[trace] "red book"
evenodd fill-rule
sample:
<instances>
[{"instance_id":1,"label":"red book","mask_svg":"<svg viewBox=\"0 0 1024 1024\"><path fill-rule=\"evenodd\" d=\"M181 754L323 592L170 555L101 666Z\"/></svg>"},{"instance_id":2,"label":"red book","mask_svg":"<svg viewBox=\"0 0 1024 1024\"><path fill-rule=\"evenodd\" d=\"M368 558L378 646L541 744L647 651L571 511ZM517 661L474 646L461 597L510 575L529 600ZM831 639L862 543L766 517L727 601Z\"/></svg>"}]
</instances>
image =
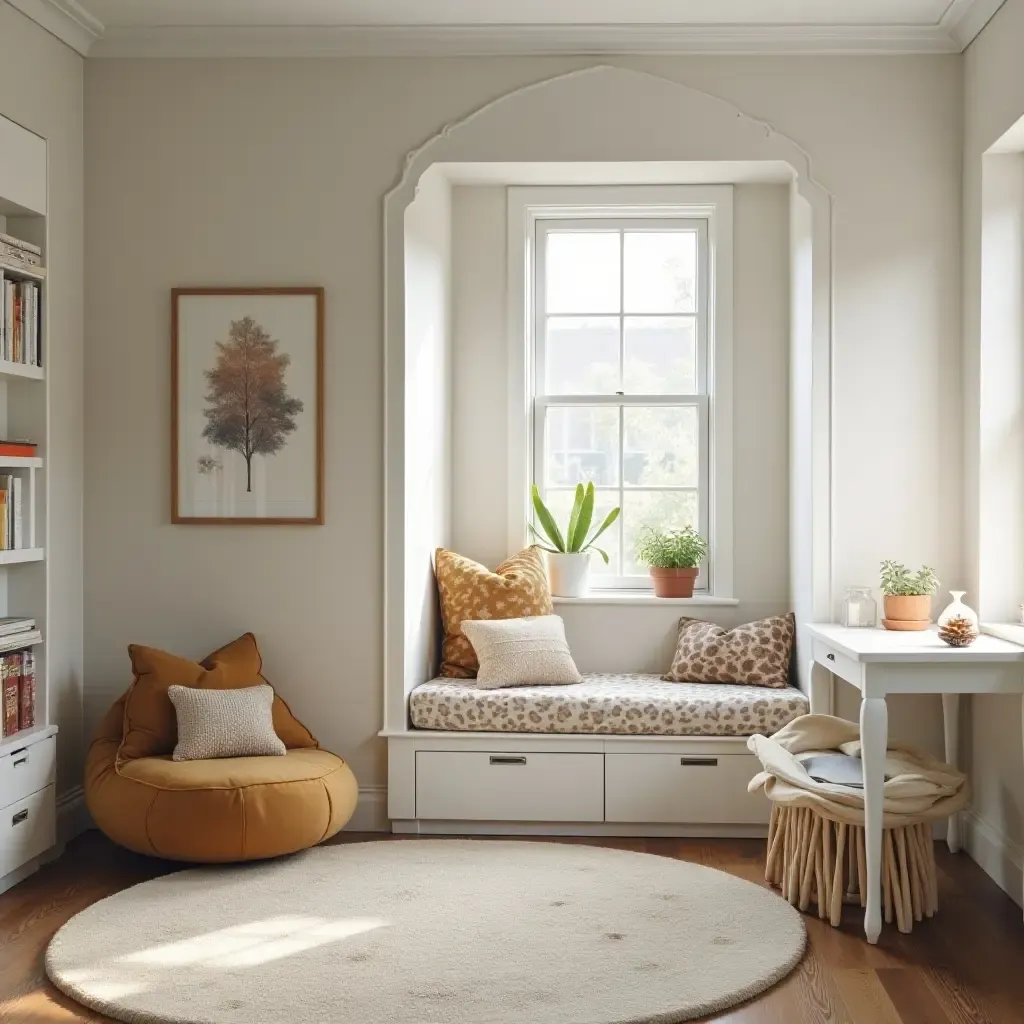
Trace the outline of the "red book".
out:
<instances>
[{"instance_id":1,"label":"red book","mask_svg":"<svg viewBox=\"0 0 1024 1024\"><path fill-rule=\"evenodd\" d=\"M32 728L35 723L35 705L36 687L34 657L33 653L27 652L21 655L21 674L19 680L19 726L21 730Z\"/></svg>"},{"instance_id":2,"label":"red book","mask_svg":"<svg viewBox=\"0 0 1024 1024\"><path fill-rule=\"evenodd\" d=\"M27 442L16 442L0 441L0 456L34 457L36 453L36 444Z\"/></svg>"},{"instance_id":3,"label":"red book","mask_svg":"<svg viewBox=\"0 0 1024 1024\"><path fill-rule=\"evenodd\" d=\"M9 736L19 731L19 693L18 678L8 658L4 658L2 678L3 732L3 736Z\"/></svg>"}]
</instances>

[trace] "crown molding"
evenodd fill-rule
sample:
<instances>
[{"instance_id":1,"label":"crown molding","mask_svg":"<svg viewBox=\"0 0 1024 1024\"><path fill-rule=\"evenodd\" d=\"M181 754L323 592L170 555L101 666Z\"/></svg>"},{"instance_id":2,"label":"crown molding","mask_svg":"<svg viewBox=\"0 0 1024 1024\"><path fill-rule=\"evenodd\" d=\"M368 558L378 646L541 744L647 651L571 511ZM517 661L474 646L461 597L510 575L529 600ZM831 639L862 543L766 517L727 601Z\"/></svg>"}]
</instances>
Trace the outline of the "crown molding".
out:
<instances>
[{"instance_id":1,"label":"crown molding","mask_svg":"<svg viewBox=\"0 0 1024 1024\"><path fill-rule=\"evenodd\" d=\"M1005 0L952 0L940 22L940 29L945 31L961 51L968 47L1002 6Z\"/></svg>"},{"instance_id":2,"label":"crown molding","mask_svg":"<svg viewBox=\"0 0 1024 1024\"><path fill-rule=\"evenodd\" d=\"M95 42L102 37L104 30L103 24L75 0L6 0L15 8L83 56L87 56Z\"/></svg>"}]
</instances>

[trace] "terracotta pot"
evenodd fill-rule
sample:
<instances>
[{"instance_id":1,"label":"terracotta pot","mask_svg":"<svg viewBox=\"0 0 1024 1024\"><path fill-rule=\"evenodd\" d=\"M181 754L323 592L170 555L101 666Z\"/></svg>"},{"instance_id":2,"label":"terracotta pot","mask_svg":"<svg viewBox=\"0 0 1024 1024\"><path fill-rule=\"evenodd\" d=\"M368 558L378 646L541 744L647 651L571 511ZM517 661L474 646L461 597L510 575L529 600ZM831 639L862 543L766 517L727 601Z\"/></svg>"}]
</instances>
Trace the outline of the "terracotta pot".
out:
<instances>
[{"instance_id":1,"label":"terracotta pot","mask_svg":"<svg viewBox=\"0 0 1024 1024\"><path fill-rule=\"evenodd\" d=\"M649 572L653 582L655 596L665 598L687 598L693 596L694 584L699 572L699 568L662 568L650 567Z\"/></svg>"},{"instance_id":2,"label":"terracotta pot","mask_svg":"<svg viewBox=\"0 0 1024 1024\"><path fill-rule=\"evenodd\" d=\"M883 623L888 629L903 630L923 630L929 627L931 619L931 595L898 596L883 595L884 616Z\"/></svg>"}]
</instances>

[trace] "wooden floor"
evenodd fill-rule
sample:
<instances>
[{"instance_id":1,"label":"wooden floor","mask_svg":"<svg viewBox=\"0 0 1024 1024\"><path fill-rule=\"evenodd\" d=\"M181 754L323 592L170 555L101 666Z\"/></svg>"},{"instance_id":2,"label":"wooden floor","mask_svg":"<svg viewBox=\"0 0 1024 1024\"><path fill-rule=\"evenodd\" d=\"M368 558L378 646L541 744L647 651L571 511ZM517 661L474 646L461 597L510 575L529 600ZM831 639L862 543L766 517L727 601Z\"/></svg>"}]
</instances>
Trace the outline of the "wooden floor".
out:
<instances>
[{"instance_id":1,"label":"wooden floor","mask_svg":"<svg viewBox=\"0 0 1024 1024\"><path fill-rule=\"evenodd\" d=\"M783 982L758 999L712 1019L731 1024L816 1024L833 1021L854 1024L1022 1024L1024 1020L1024 921L1018 907L963 854L953 857L939 844L940 910L936 918L916 926L912 935L902 936L888 925L877 948L868 946L860 936L860 912L850 907L840 931L808 916L809 950L799 967ZM77 912L106 895L176 867L119 850L94 831L72 842L64 856L0 897L0 1021L4 1024L65 1024L107 1021L58 994L44 977L43 956L48 941L58 927ZM647 840L566 840L651 853L709 865L753 881L762 882L764 843L756 841L651 839ZM390 836L343 834L339 842L388 841Z\"/></svg>"}]
</instances>

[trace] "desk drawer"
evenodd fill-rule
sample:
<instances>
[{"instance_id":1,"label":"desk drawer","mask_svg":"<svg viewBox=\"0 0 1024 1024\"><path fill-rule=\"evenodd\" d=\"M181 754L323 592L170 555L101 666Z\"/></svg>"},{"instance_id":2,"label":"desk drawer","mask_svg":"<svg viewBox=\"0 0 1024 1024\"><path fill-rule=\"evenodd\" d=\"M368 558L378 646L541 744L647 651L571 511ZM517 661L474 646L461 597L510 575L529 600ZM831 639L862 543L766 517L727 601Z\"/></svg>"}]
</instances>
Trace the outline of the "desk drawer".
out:
<instances>
[{"instance_id":1,"label":"desk drawer","mask_svg":"<svg viewBox=\"0 0 1024 1024\"><path fill-rule=\"evenodd\" d=\"M500 821L589 822L604 820L604 796L603 755L598 753L538 753L418 751L416 755L416 817L423 819Z\"/></svg>"},{"instance_id":2,"label":"desk drawer","mask_svg":"<svg viewBox=\"0 0 1024 1024\"><path fill-rule=\"evenodd\" d=\"M770 815L770 804L761 792L751 794L747 792L747 784L761 769L760 762L752 754L702 755L607 753L605 757L606 789L606 814L608 822L694 824L766 824Z\"/></svg>"},{"instance_id":3,"label":"desk drawer","mask_svg":"<svg viewBox=\"0 0 1024 1024\"><path fill-rule=\"evenodd\" d=\"M55 783L55 736L21 747L5 748L0 758L0 807L4 807Z\"/></svg>"},{"instance_id":4,"label":"desk drawer","mask_svg":"<svg viewBox=\"0 0 1024 1024\"><path fill-rule=\"evenodd\" d=\"M56 844L55 816L55 788L51 785L36 793L0 809L0 877L18 868Z\"/></svg>"},{"instance_id":5,"label":"desk drawer","mask_svg":"<svg viewBox=\"0 0 1024 1024\"><path fill-rule=\"evenodd\" d=\"M862 665L822 640L816 638L813 642L813 652L814 660L828 669L834 674L844 679L854 685L860 687L862 682Z\"/></svg>"}]
</instances>

